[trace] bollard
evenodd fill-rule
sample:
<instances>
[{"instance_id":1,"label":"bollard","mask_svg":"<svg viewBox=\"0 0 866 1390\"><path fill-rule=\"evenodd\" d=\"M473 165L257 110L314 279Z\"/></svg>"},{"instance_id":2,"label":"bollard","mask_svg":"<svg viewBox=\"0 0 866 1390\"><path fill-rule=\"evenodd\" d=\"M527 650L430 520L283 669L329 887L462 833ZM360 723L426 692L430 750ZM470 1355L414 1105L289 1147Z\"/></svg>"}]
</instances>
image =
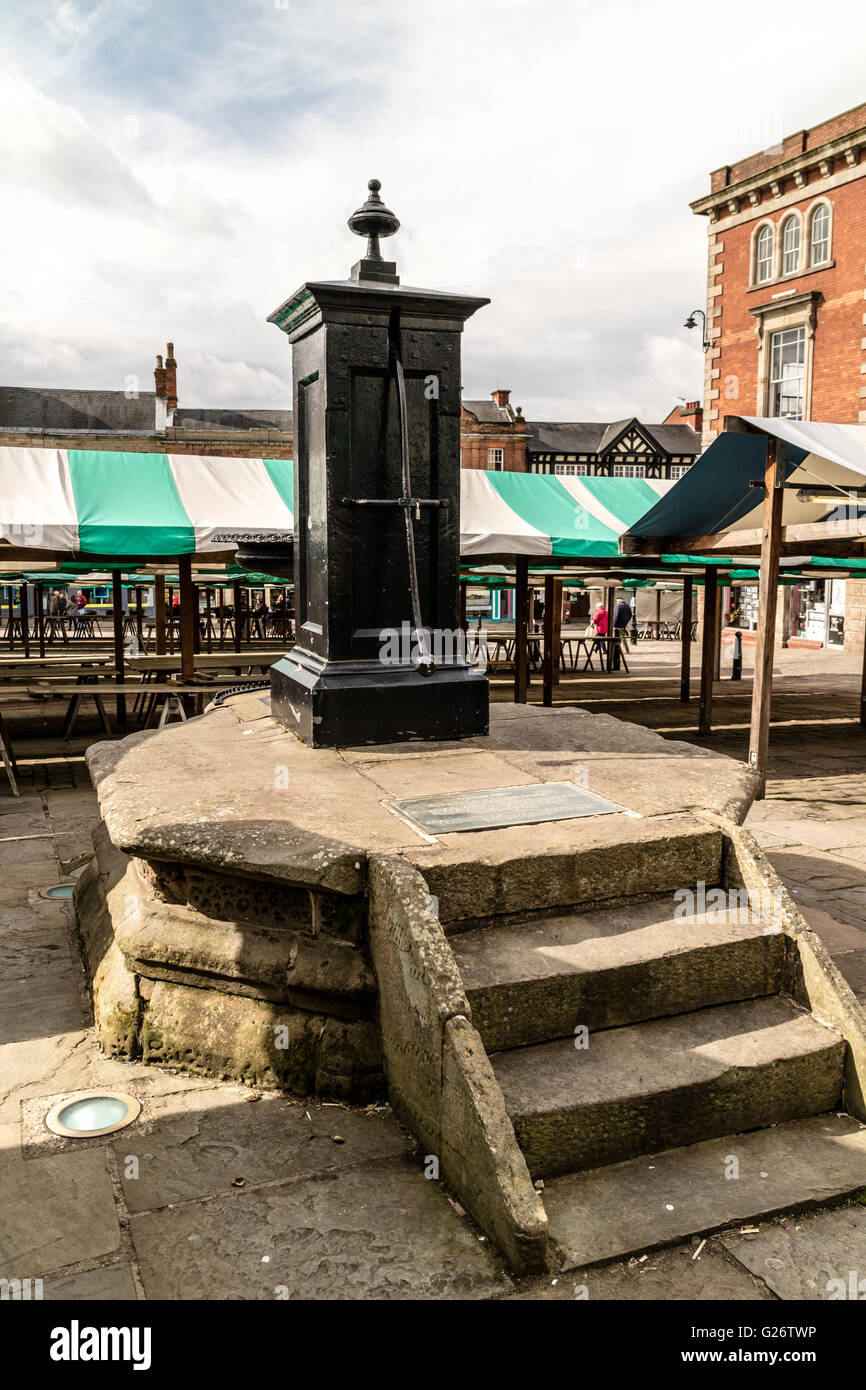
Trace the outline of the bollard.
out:
<instances>
[{"instance_id":1,"label":"bollard","mask_svg":"<svg viewBox=\"0 0 866 1390\"><path fill-rule=\"evenodd\" d=\"M734 637L734 650L733 654L731 680L740 680L742 677L742 648L741 633L737 631Z\"/></svg>"}]
</instances>

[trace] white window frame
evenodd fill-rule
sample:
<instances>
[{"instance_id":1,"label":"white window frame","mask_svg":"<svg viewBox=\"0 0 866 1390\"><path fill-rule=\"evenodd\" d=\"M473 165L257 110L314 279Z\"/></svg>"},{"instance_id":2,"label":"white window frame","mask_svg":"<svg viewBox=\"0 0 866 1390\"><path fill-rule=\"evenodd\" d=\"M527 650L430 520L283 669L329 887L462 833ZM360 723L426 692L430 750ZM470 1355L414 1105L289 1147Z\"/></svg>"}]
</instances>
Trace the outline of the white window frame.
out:
<instances>
[{"instance_id":1,"label":"white window frame","mask_svg":"<svg viewBox=\"0 0 866 1390\"><path fill-rule=\"evenodd\" d=\"M670 479L677 480L689 471L691 465L687 464L679 464L670 466L669 475Z\"/></svg>"},{"instance_id":2,"label":"white window frame","mask_svg":"<svg viewBox=\"0 0 866 1390\"><path fill-rule=\"evenodd\" d=\"M763 284L773 279L774 273L774 252L775 240L773 223L765 222L758 227L755 238L754 277L753 284ZM768 239L768 248L766 256L761 255L761 243L765 233ZM766 273L761 273L763 267Z\"/></svg>"},{"instance_id":3,"label":"white window frame","mask_svg":"<svg viewBox=\"0 0 866 1390\"><path fill-rule=\"evenodd\" d=\"M646 466L642 464L633 463L613 464L613 477L638 478L642 478L646 476Z\"/></svg>"},{"instance_id":4,"label":"white window frame","mask_svg":"<svg viewBox=\"0 0 866 1390\"><path fill-rule=\"evenodd\" d=\"M780 225L781 259L780 276L795 275L800 269L800 262L803 242L801 219L796 213L790 213L782 221ZM789 246L789 232L796 233L795 243Z\"/></svg>"},{"instance_id":5,"label":"white window frame","mask_svg":"<svg viewBox=\"0 0 866 1390\"><path fill-rule=\"evenodd\" d=\"M495 471L503 471L505 452L503 447L488 447L487 454L488 469Z\"/></svg>"},{"instance_id":6,"label":"white window frame","mask_svg":"<svg viewBox=\"0 0 866 1390\"><path fill-rule=\"evenodd\" d=\"M826 266L831 260L832 215L831 205L823 200L813 205L809 212L808 224L809 228L809 261L810 267ZM815 237L815 222L822 213L826 221L826 229L825 234L817 243ZM824 252L819 261L815 255L816 245L823 245Z\"/></svg>"},{"instance_id":7,"label":"white window frame","mask_svg":"<svg viewBox=\"0 0 866 1390\"><path fill-rule=\"evenodd\" d=\"M806 419L806 389L807 333L805 324L800 324L776 330L770 334L769 350L768 413L771 418ZM800 383L797 394L798 410L794 413L789 409L783 413L781 407L785 398L784 385L795 380ZM799 349L799 363L781 362L782 352L796 345ZM799 366L799 372L796 376L784 369L793 365ZM782 338L790 341L781 342Z\"/></svg>"},{"instance_id":8,"label":"white window frame","mask_svg":"<svg viewBox=\"0 0 866 1390\"><path fill-rule=\"evenodd\" d=\"M584 463L573 463L555 463L553 471L555 475L574 476L587 476L587 465Z\"/></svg>"}]
</instances>

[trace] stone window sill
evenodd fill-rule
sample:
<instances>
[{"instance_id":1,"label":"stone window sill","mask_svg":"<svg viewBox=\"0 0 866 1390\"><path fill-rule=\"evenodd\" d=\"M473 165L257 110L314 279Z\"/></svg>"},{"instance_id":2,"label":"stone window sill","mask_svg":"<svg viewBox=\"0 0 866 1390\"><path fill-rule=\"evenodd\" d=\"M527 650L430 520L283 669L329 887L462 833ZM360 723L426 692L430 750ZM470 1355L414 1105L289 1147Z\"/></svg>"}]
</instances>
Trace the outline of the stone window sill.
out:
<instances>
[{"instance_id":1,"label":"stone window sill","mask_svg":"<svg viewBox=\"0 0 866 1390\"><path fill-rule=\"evenodd\" d=\"M817 266L811 266L803 270L799 270L790 274L758 283L752 283L747 286L747 293L753 293L770 289L785 284L792 283L805 276L827 271L835 267L836 261L832 259Z\"/></svg>"}]
</instances>

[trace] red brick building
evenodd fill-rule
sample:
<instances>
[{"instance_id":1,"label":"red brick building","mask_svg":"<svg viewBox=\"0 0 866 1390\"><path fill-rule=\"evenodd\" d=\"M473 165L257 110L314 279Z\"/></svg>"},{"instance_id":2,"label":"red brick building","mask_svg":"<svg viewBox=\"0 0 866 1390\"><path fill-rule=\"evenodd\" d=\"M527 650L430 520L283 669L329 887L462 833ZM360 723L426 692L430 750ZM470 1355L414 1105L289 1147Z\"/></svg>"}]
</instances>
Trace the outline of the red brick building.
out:
<instances>
[{"instance_id":1,"label":"red brick building","mask_svg":"<svg viewBox=\"0 0 866 1390\"><path fill-rule=\"evenodd\" d=\"M713 171L710 193L690 204L694 213L709 217L703 441L705 447L716 437L727 414L785 417L845 423L866 422L866 103L814 127L787 136L780 145ZM814 581L781 591L778 640L829 646L850 651L862 650L866 594L864 581L840 578ZM757 590L741 590L739 626L755 626Z\"/></svg>"},{"instance_id":2,"label":"red brick building","mask_svg":"<svg viewBox=\"0 0 866 1390\"><path fill-rule=\"evenodd\" d=\"M694 213L708 217L707 341L704 400L704 443L709 443L722 426L725 414L777 416L854 423L866 418L866 114L866 103L829 121L786 137L779 146L713 171L710 193L691 204Z\"/></svg>"},{"instance_id":3,"label":"red brick building","mask_svg":"<svg viewBox=\"0 0 866 1390\"><path fill-rule=\"evenodd\" d=\"M462 402L461 417L461 464L463 468L503 471L526 471L526 446L528 431L520 406L515 410L510 403L510 390L498 388L492 392L491 401L466 400Z\"/></svg>"}]
</instances>

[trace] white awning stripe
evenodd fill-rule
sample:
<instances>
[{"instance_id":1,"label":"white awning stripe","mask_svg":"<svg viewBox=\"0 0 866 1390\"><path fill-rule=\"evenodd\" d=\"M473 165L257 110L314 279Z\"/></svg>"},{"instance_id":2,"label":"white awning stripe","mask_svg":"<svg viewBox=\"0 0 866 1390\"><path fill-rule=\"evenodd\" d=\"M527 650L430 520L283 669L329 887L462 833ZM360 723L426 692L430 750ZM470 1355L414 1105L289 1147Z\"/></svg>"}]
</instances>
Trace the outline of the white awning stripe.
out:
<instances>
[{"instance_id":1,"label":"white awning stripe","mask_svg":"<svg viewBox=\"0 0 866 1390\"><path fill-rule=\"evenodd\" d=\"M498 494L482 470L462 469L461 477L461 554L466 556L502 553L514 550L514 537L520 538L520 553L548 556L552 553L551 540L519 516Z\"/></svg>"},{"instance_id":2,"label":"white awning stripe","mask_svg":"<svg viewBox=\"0 0 866 1390\"><path fill-rule=\"evenodd\" d=\"M63 449L26 448L3 446L0 450L0 539L19 547L72 550L78 547L78 520L69 472L67 451Z\"/></svg>"}]
</instances>

